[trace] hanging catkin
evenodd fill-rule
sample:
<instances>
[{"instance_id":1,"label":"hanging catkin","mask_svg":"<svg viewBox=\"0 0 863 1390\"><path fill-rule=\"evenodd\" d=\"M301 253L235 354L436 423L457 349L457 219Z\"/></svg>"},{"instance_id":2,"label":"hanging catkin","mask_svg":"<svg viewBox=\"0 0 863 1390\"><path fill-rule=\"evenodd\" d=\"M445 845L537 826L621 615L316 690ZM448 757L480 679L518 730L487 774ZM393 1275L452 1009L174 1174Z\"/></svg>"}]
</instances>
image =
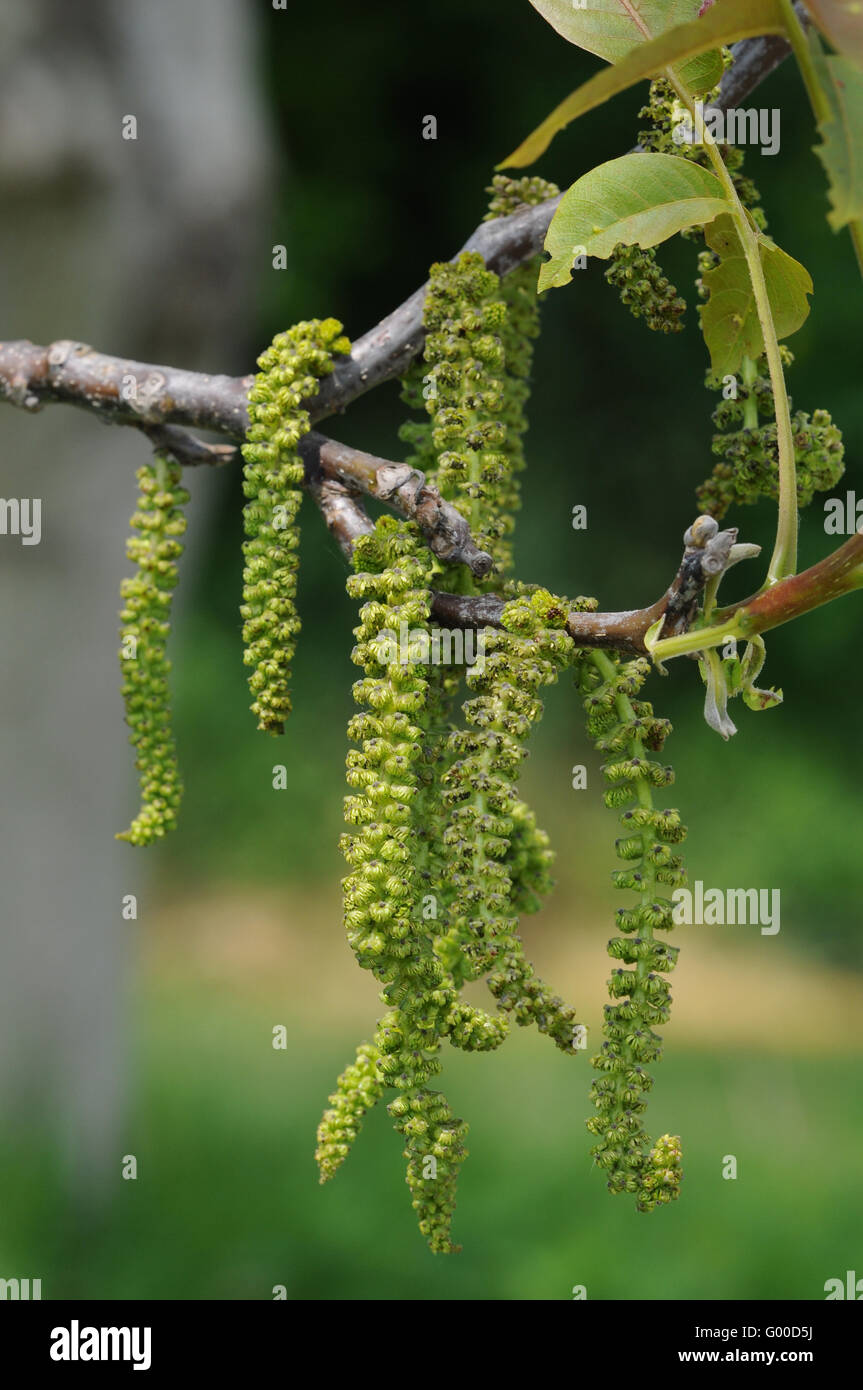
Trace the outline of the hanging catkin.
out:
<instances>
[{"instance_id":1,"label":"hanging catkin","mask_svg":"<svg viewBox=\"0 0 863 1390\"><path fill-rule=\"evenodd\" d=\"M182 487L180 466L160 452L153 461L138 470L139 500L130 522L134 533L127 542L127 555L137 566L136 576L122 580L121 640L120 657L123 674L122 694L140 782L141 808L127 830L116 837L138 846L150 844L175 828L182 789L171 725L168 679L170 664L166 655L172 596L178 578L177 560L183 549L180 539L187 526L181 507L190 499Z\"/></svg>"}]
</instances>

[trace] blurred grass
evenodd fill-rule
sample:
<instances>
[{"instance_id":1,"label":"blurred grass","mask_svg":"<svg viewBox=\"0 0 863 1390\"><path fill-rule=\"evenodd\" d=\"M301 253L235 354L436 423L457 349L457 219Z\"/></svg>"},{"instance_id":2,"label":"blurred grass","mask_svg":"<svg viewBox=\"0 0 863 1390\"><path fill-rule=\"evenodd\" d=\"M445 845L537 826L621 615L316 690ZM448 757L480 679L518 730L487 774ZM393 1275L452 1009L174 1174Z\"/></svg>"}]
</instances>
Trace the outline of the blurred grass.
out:
<instances>
[{"instance_id":1,"label":"blurred grass","mask_svg":"<svg viewBox=\"0 0 863 1390\"><path fill-rule=\"evenodd\" d=\"M863 1239L863 1211L847 1197L857 1189L863 1124L859 1053L807 1057L798 1034L793 1057L733 1045L702 1050L670 1041L650 1109L651 1130L683 1133L686 1170L682 1199L673 1207L640 1217L627 1199L609 1197L588 1156L587 1062L561 1057L546 1040L519 1032L498 1054L467 1057L447 1051L443 1084L457 1111L469 1120L471 1157L463 1170L455 1228L464 1252L451 1258L431 1257L415 1229L397 1139L383 1110L371 1115L342 1173L320 1189L312 1159L315 1126L329 1089L358 1039L343 1024L296 1020L281 993L260 979L255 989L159 972L140 996L140 1091L121 1147L138 1158L137 1181L116 1180L94 1206L68 1205L56 1159L3 1142L0 1172L3 1191L16 1193L0 1218L0 1260L4 1273L42 1278L44 1298L270 1299L274 1285L285 1284L290 1299L570 1299L573 1284L585 1284L590 1299L820 1298L825 1280L856 1266ZM288 1026L288 1051L271 1048L272 1025ZM728 1153L739 1161L736 1182L720 1176Z\"/></svg>"}]
</instances>

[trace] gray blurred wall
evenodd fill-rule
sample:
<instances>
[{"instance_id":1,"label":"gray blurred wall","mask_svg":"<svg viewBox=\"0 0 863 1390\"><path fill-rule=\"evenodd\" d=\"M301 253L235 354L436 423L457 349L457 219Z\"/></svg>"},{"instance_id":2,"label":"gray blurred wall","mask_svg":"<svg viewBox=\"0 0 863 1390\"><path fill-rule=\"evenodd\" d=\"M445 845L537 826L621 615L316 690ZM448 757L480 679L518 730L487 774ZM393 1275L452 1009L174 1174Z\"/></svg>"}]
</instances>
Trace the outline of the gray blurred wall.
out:
<instances>
[{"instance_id":1,"label":"gray blurred wall","mask_svg":"<svg viewBox=\"0 0 863 1390\"><path fill-rule=\"evenodd\" d=\"M26 1134L45 1129L60 1142L71 1179L83 1191L97 1192L136 1143L128 1122L135 955L152 900L147 852L113 840L138 806L119 693L117 611L136 467L149 456L145 439L61 405L32 416L0 404L0 496L42 498L42 541L26 547L15 536L0 536L0 902L0 1124ZM250 370L238 347L251 337L255 285L265 254L272 143L261 101L256 7L237 0L154 0L73 5L56 0L0 0L0 338L79 339L112 354L229 372ZM193 476L185 572L196 565L217 480L203 470ZM138 923L122 920L121 899L130 892L138 895ZM138 140L121 139L123 116L137 116Z\"/></svg>"}]
</instances>

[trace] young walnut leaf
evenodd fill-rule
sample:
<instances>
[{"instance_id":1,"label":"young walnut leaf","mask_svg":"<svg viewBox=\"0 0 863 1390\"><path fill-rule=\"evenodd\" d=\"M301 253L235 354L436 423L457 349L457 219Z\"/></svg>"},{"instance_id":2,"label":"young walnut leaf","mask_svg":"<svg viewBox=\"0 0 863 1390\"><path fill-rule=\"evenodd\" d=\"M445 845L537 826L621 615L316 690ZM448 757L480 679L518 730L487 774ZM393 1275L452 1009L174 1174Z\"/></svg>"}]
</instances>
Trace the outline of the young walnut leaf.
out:
<instances>
[{"instance_id":1,"label":"young walnut leaf","mask_svg":"<svg viewBox=\"0 0 863 1390\"><path fill-rule=\"evenodd\" d=\"M531 4L554 29L570 42L612 63L617 63L630 52L651 39L696 17L702 0L643 0L639 3L625 3L621 0L595 0L589 5L574 5L571 0L531 0ZM693 63L681 72L681 77L699 91L708 89L717 80L721 67L714 69L714 54L709 63Z\"/></svg>"},{"instance_id":2,"label":"young walnut leaf","mask_svg":"<svg viewBox=\"0 0 863 1390\"><path fill-rule=\"evenodd\" d=\"M785 32L786 24L781 0L719 0L699 18L695 18L697 4L687 15L670 6L662 6L666 20L651 28L651 9L645 1L636 10L634 4L625 6L647 22L644 42L633 45L616 59L612 68L600 72L567 97L498 168L529 165L544 153L554 136L571 121L640 81L663 73L668 66L683 64L677 71L694 95L710 89L720 78L722 67L716 47L756 35ZM543 13L552 7L561 13L569 7L566 0L544 0L535 6ZM576 21L595 12L572 8L570 21L574 34ZM705 64L700 79L695 64ZM612 0L603 0L603 13ZM589 46L574 36L570 41ZM572 35L554 23L567 38ZM668 27L677 20L677 27Z\"/></svg>"},{"instance_id":3,"label":"young walnut leaf","mask_svg":"<svg viewBox=\"0 0 863 1390\"><path fill-rule=\"evenodd\" d=\"M771 687L765 690L755 686L754 682L763 668L766 654L764 640L759 636L755 636L748 642L743 658L740 664L739 683L743 701L751 710L758 711L774 707L783 702L783 690Z\"/></svg>"},{"instance_id":4,"label":"young walnut leaf","mask_svg":"<svg viewBox=\"0 0 863 1390\"><path fill-rule=\"evenodd\" d=\"M625 155L595 168L578 180L564 195L550 225L544 246L552 258L540 267L538 290L562 286L570 281L574 257L584 254L607 258L619 243L650 248L689 226L707 223L729 209L717 176L693 163L670 154L645 153Z\"/></svg>"},{"instance_id":5,"label":"young walnut leaf","mask_svg":"<svg viewBox=\"0 0 863 1390\"><path fill-rule=\"evenodd\" d=\"M811 39L811 48L822 91L830 106L833 118L818 125L823 142L815 147L815 152L823 164L828 177L831 208L827 216L832 229L836 232L849 222L863 218L863 71L845 57L825 54L814 35Z\"/></svg>"},{"instance_id":6,"label":"young walnut leaf","mask_svg":"<svg viewBox=\"0 0 863 1390\"><path fill-rule=\"evenodd\" d=\"M744 356L757 360L764 352L764 342L754 295L742 246L732 218L723 214L704 230L707 244L721 260L715 269L705 272L702 278L710 297L701 310L702 331L711 356L711 371L720 377L738 372ZM808 296L814 288L806 268L784 252L768 236L758 233L759 251L777 338L786 338L798 330L809 314Z\"/></svg>"},{"instance_id":7,"label":"young walnut leaf","mask_svg":"<svg viewBox=\"0 0 863 1390\"><path fill-rule=\"evenodd\" d=\"M699 660L699 669L706 688L704 712L704 719L710 727L720 734L725 741L737 733L737 728L727 711L729 692L724 664L714 650L705 650Z\"/></svg>"},{"instance_id":8,"label":"young walnut leaf","mask_svg":"<svg viewBox=\"0 0 863 1390\"><path fill-rule=\"evenodd\" d=\"M783 702L783 690L771 688L765 690L753 686L742 690L743 699L748 708L757 712L766 709L775 707Z\"/></svg>"}]
</instances>

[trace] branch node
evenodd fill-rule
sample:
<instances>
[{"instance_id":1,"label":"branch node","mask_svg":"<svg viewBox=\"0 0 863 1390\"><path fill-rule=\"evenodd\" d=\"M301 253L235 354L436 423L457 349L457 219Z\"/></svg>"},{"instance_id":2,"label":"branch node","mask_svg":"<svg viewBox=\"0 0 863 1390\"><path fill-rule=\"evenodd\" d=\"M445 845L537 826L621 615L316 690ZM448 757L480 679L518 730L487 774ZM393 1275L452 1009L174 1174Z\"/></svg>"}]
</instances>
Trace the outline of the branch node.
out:
<instances>
[{"instance_id":1,"label":"branch node","mask_svg":"<svg viewBox=\"0 0 863 1390\"><path fill-rule=\"evenodd\" d=\"M412 482L416 483L413 495L414 500L425 486L425 475L421 471L406 464L385 464L377 469L376 477L377 481L376 494L381 500L388 501L392 499L395 493L406 487Z\"/></svg>"}]
</instances>

